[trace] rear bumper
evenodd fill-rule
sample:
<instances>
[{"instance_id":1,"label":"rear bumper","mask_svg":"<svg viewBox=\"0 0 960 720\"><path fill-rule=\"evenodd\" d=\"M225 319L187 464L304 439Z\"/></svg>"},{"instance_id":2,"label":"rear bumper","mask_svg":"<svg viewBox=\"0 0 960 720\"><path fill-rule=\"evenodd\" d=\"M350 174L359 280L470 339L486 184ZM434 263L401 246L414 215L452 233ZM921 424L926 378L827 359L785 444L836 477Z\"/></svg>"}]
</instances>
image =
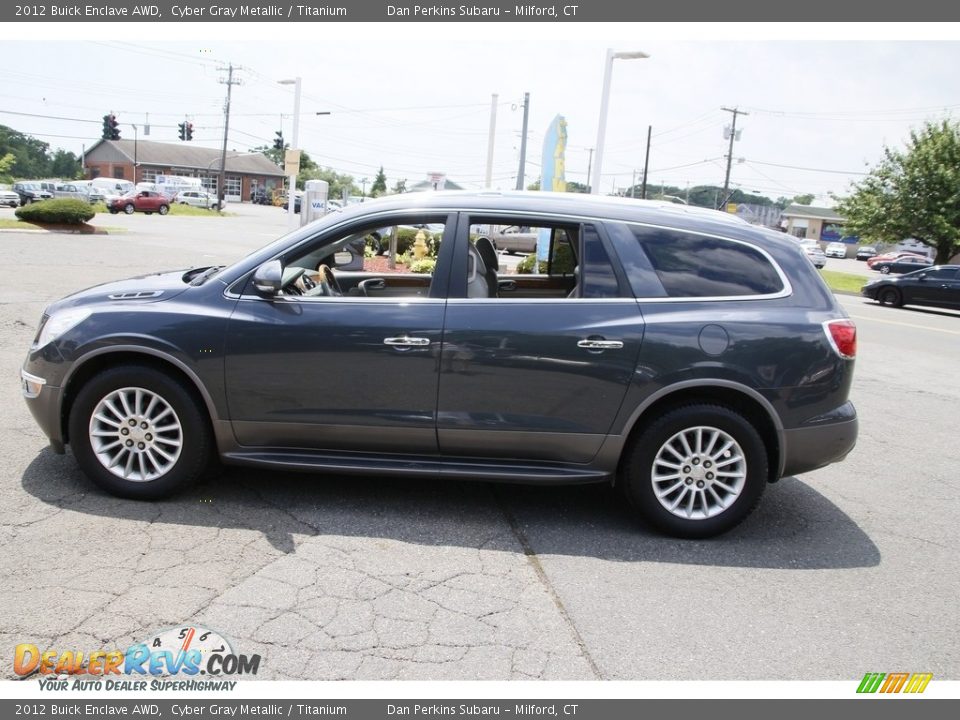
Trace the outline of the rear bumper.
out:
<instances>
[{"instance_id":1,"label":"rear bumper","mask_svg":"<svg viewBox=\"0 0 960 720\"><path fill-rule=\"evenodd\" d=\"M858 420L853 403L848 402L829 414L813 419L803 427L783 431L783 455L784 461L781 476L789 476L811 471L844 459L855 446L858 434Z\"/></svg>"}]
</instances>

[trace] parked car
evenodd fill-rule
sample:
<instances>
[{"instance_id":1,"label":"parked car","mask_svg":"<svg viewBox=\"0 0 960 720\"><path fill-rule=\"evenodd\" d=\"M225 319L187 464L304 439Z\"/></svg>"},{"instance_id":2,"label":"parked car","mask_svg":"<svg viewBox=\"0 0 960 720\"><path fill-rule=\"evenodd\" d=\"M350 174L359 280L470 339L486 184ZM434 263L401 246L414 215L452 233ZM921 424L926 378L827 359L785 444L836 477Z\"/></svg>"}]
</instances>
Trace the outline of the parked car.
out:
<instances>
[{"instance_id":1,"label":"parked car","mask_svg":"<svg viewBox=\"0 0 960 720\"><path fill-rule=\"evenodd\" d=\"M497 251L504 251L510 254L536 252L538 233L532 232L528 226L499 226L493 225L484 236L488 237Z\"/></svg>"},{"instance_id":2,"label":"parked car","mask_svg":"<svg viewBox=\"0 0 960 720\"><path fill-rule=\"evenodd\" d=\"M56 453L68 444L85 475L109 493L142 500L165 497L197 479L217 456L226 464L305 471L542 483L611 483L641 518L661 531L684 537L707 537L729 530L747 517L769 483L844 459L856 442L858 416L848 399L856 351L856 328L793 240L716 211L671 204L570 194L437 192L398 195L330 213L232 264L147 275L79 291L46 307L20 376L26 403ZM353 260L347 249L378 227L442 223L433 272L383 273L337 269ZM470 227L505 222L549 231L549 272L527 275L503 274L489 239L470 240Z\"/></svg>"},{"instance_id":3,"label":"parked car","mask_svg":"<svg viewBox=\"0 0 960 720\"><path fill-rule=\"evenodd\" d=\"M933 261L928 258L914 255L907 255L895 260L879 262L873 265L872 269L883 274L895 274L908 273L926 267L933 265Z\"/></svg>"},{"instance_id":4,"label":"parked car","mask_svg":"<svg viewBox=\"0 0 960 720\"><path fill-rule=\"evenodd\" d=\"M878 252L874 246L860 246L856 253L856 259L859 261L866 261L876 256Z\"/></svg>"},{"instance_id":5,"label":"parked car","mask_svg":"<svg viewBox=\"0 0 960 720\"><path fill-rule=\"evenodd\" d=\"M129 215L135 212L143 212L148 215L156 212L165 216L169 211L169 199L159 192L148 190L140 190L113 200L109 206L109 210L113 215L122 211Z\"/></svg>"},{"instance_id":6,"label":"parked car","mask_svg":"<svg viewBox=\"0 0 960 720\"><path fill-rule=\"evenodd\" d=\"M875 278L862 287L861 294L884 305L899 307L903 305L921 305L955 309L960 309L960 265L941 265L918 270L895 277Z\"/></svg>"},{"instance_id":7,"label":"parked car","mask_svg":"<svg viewBox=\"0 0 960 720\"><path fill-rule=\"evenodd\" d=\"M89 185L87 189L88 191L88 198L91 204L102 203L106 204L106 194L102 189L92 185Z\"/></svg>"},{"instance_id":8,"label":"parked car","mask_svg":"<svg viewBox=\"0 0 960 720\"><path fill-rule=\"evenodd\" d=\"M803 240L799 242L801 248L813 265L821 270L826 264L826 256L817 241L813 240Z\"/></svg>"},{"instance_id":9,"label":"parked car","mask_svg":"<svg viewBox=\"0 0 960 720\"><path fill-rule=\"evenodd\" d=\"M209 209L221 209L217 197L204 191L192 190L187 190L179 193L175 199L177 203L187 205Z\"/></svg>"},{"instance_id":10,"label":"parked car","mask_svg":"<svg viewBox=\"0 0 960 720\"><path fill-rule=\"evenodd\" d=\"M830 242L824 252L826 257L845 258L847 251L847 245L842 242Z\"/></svg>"},{"instance_id":11,"label":"parked car","mask_svg":"<svg viewBox=\"0 0 960 720\"><path fill-rule=\"evenodd\" d=\"M20 199L20 205L23 206L39 201L52 198L54 194L40 187L40 182L30 181L25 182L18 182L13 185L13 189L18 195Z\"/></svg>"},{"instance_id":12,"label":"parked car","mask_svg":"<svg viewBox=\"0 0 960 720\"><path fill-rule=\"evenodd\" d=\"M54 187L53 194L55 198L76 199L85 202L92 202L90 196L90 192L88 187L82 183L65 182L57 183Z\"/></svg>"},{"instance_id":13,"label":"parked car","mask_svg":"<svg viewBox=\"0 0 960 720\"><path fill-rule=\"evenodd\" d=\"M12 189L9 185L4 184L0 184L0 205L5 205L11 207L18 207L20 203L20 195Z\"/></svg>"},{"instance_id":14,"label":"parked car","mask_svg":"<svg viewBox=\"0 0 960 720\"><path fill-rule=\"evenodd\" d=\"M924 257L912 252L902 251L894 251L875 256L867 260L867 266L872 269L875 269L874 266L880 263L893 261L905 257Z\"/></svg>"}]
</instances>

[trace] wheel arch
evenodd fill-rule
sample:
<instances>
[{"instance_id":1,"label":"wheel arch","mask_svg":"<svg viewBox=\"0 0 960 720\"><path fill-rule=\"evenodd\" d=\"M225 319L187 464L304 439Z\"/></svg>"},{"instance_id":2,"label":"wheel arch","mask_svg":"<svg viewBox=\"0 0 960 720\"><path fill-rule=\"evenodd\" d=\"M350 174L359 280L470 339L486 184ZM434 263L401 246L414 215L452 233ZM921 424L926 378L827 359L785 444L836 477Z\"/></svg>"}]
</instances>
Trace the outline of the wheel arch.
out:
<instances>
[{"instance_id":1,"label":"wheel arch","mask_svg":"<svg viewBox=\"0 0 960 720\"><path fill-rule=\"evenodd\" d=\"M199 377L181 361L170 355L154 349L139 347L111 347L92 352L76 363L64 380L60 406L59 419L64 444L69 442L69 416L80 387L88 380L102 371L125 365L134 364L149 367L173 377L197 400L203 409L213 437L218 438L216 431L216 421L218 416L214 402L204 387Z\"/></svg>"},{"instance_id":2,"label":"wheel arch","mask_svg":"<svg viewBox=\"0 0 960 720\"><path fill-rule=\"evenodd\" d=\"M754 427L762 439L768 455L768 482L774 482L781 476L784 460L783 449L783 426L771 403L754 389L734 382L713 380L709 381L689 381L676 384L662 389L648 398L638 407L625 425L624 439L618 464L619 471L628 449L639 435L646 430L654 419L678 407L694 404L712 404L726 407L745 417Z\"/></svg>"}]
</instances>

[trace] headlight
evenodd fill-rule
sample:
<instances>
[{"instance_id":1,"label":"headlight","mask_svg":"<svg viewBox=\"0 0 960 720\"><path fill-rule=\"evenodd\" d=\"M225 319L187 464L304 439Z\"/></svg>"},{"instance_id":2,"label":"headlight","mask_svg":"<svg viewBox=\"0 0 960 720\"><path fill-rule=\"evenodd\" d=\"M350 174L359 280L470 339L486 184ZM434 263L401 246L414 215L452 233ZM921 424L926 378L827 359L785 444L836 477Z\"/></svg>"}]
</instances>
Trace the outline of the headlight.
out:
<instances>
[{"instance_id":1,"label":"headlight","mask_svg":"<svg viewBox=\"0 0 960 720\"><path fill-rule=\"evenodd\" d=\"M42 324L35 343L35 349L42 348L74 327L89 317L92 312L87 308L73 308L57 312L49 316L46 322Z\"/></svg>"}]
</instances>

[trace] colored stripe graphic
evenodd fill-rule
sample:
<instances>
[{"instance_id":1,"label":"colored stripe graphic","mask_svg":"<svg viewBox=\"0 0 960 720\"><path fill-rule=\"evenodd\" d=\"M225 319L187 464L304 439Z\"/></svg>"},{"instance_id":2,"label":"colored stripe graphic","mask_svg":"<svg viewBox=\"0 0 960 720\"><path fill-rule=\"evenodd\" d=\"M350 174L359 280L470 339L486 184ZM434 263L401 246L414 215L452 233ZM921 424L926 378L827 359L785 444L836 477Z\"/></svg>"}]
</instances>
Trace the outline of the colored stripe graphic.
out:
<instances>
[{"instance_id":1,"label":"colored stripe graphic","mask_svg":"<svg viewBox=\"0 0 960 720\"><path fill-rule=\"evenodd\" d=\"M909 675L908 673L890 673L880 690L881 693L898 693L905 683Z\"/></svg>"},{"instance_id":2,"label":"colored stripe graphic","mask_svg":"<svg viewBox=\"0 0 960 720\"><path fill-rule=\"evenodd\" d=\"M866 673L857 690L857 693L872 693L876 692L885 676L885 673Z\"/></svg>"},{"instance_id":3,"label":"colored stripe graphic","mask_svg":"<svg viewBox=\"0 0 960 720\"><path fill-rule=\"evenodd\" d=\"M932 673L904 673L866 673L857 689L857 693L869 694L879 692L888 694L905 693L919 694L924 692L932 677Z\"/></svg>"},{"instance_id":4,"label":"colored stripe graphic","mask_svg":"<svg viewBox=\"0 0 960 720\"><path fill-rule=\"evenodd\" d=\"M904 691L906 693L923 693L932 678L932 673L914 673L911 677Z\"/></svg>"}]
</instances>

